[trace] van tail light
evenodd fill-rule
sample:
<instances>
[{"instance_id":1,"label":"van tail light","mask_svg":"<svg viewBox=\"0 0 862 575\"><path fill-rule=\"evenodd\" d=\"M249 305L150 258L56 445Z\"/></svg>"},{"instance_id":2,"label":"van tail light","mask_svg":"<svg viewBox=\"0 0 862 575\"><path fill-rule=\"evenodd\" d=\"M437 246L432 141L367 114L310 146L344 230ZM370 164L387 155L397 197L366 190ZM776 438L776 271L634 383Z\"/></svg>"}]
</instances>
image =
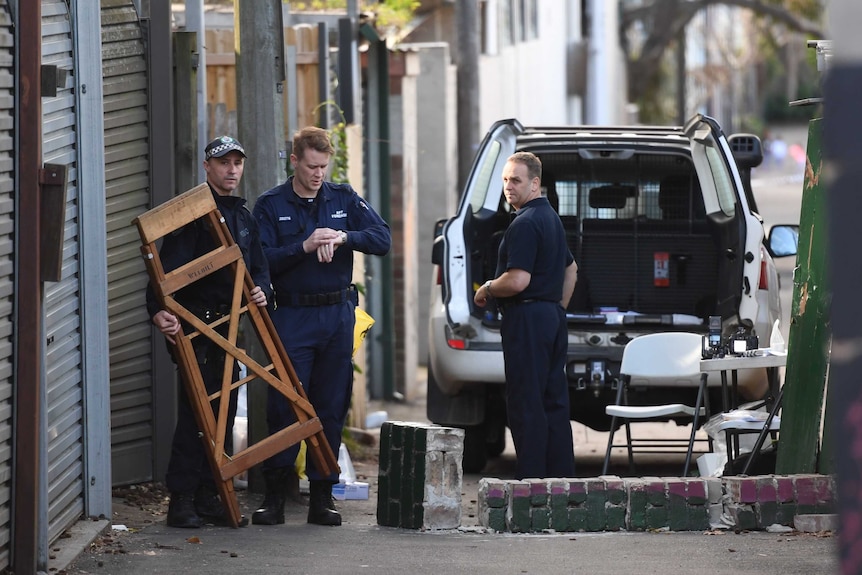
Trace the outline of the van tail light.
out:
<instances>
[{"instance_id":1,"label":"van tail light","mask_svg":"<svg viewBox=\"0 0 862 575\"><path fill-rule=\"evenodd\" d=\"M447 343L450 348L463 350L467 348L465 339L448 338Z\"/></svg>"},{"instance_id":2,"label":"van tail light","mask_svg":"<svg viewBox=\"0 0 862 575\"><path fill-rule=\"evenodd\" d=\"M769 290L768 279L768 274L767 265L765 259L762 259L760 268L759 289L764 290Z\"/></svg>"}]
</instances>

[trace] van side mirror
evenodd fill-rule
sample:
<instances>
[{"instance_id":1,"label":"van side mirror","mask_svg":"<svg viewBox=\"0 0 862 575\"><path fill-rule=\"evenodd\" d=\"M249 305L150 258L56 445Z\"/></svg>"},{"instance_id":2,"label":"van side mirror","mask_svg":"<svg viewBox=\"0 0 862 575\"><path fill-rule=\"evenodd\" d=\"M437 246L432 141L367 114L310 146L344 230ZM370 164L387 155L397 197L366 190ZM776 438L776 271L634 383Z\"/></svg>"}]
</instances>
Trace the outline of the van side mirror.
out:
<instances>
[{"instance_id":1,"label":"van side mirror","mask_svg":"<svg viewBox=\"0 0 862 575\"><path fill-rule=\"evenodd\" d=\"M768 236L767 245L771 254L775 257L782 257L796 255L798 250L799 226L787 224L785 225L776 225L771 228Z\"/></svg>"}]
</instances>

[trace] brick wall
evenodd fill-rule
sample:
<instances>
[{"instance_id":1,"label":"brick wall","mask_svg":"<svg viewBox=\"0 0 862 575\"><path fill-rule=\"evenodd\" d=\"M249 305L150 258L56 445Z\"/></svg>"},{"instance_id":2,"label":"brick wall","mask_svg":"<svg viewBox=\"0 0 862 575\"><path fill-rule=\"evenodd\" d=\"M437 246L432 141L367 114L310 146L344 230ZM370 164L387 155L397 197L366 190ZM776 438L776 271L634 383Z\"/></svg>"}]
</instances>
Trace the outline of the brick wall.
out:
<instances>
[{"instance_id":1,"label":"brick wall","mask_svg":"<svg viewBox=\"0 0 862 575\"><path fill-rule=\"evenodd\" d=\"M498 531L518 532L565 531L638 531L664 529L675 531L707 530L720 525L742 529L764 529L774 524L793 526L795 516L834 513L834 477L821 475L769 476L713 478L621 478L616 476L570 479L517 480L482 479L479 488L479 519L482 526Z\"/></svg>"}]
</instances>

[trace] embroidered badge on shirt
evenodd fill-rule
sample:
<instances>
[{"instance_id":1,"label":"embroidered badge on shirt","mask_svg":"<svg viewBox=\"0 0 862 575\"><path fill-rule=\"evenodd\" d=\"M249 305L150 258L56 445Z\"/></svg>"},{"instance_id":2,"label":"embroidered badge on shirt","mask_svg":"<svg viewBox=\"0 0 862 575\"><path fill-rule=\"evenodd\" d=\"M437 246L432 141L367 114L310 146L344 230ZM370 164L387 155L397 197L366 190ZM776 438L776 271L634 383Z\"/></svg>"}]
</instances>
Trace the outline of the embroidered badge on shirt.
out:
<instances>
[{"instance_id":1,"label":"embroidered badge on shirt","mask_svg":"<svg viewBox=\"0 0 862 575\"><path fill-rule=\"evenodd\" d=\"M347 216L346 212L343 210L338 210L330 216L334 219L346 218Z\"/></svg>"},{"instance_id":2,"label":"embroidered badge on shirt","mask_svg":"<svg viewBox=\"0 0 862 575\"><path fill-rule=\"evenodd\" d=\"M291 216L287 215L288 216L279 216L278 221L290 221L292 220Z\"/></svg>"}]
</instances>

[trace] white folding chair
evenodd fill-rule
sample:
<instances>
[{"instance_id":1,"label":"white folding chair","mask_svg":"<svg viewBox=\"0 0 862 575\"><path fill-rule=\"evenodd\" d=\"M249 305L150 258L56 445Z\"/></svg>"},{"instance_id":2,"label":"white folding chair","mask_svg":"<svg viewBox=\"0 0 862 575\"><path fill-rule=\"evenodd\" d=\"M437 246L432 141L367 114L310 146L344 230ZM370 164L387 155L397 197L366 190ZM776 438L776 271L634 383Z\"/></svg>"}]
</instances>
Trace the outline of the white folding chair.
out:
<instances>
[{"instance_id":1,"label":"white folding chair","mask_svg":"<svg viewBox=\"0 0 862 575\"><path fill-rule=\"evenodd\" d=\"M635 338L627 344L624 350L620 372L621 376L615 405L606 406L606 413L612 417L610 430L602 474L607 474L613 447L627 447L630 471L634 471L634 451L649 453L678 452L682 447L686 446L686 458L682 476L687 476L696 439L696 434L701 418L708 418L709 410L706 375L700 372L699 366L702 355L702 335L680 332L667 332L646 335ZM658 405L628 405L630 388L642 386L685 387L698 387L695 406L678 403ZM671 438L633 438L631 430L631 422L676 420L682 418L692 418L692 428L688 441ZM627 435L625 444L614 444L615 432L621 419Z\"/></svg>"}]
</instances>

